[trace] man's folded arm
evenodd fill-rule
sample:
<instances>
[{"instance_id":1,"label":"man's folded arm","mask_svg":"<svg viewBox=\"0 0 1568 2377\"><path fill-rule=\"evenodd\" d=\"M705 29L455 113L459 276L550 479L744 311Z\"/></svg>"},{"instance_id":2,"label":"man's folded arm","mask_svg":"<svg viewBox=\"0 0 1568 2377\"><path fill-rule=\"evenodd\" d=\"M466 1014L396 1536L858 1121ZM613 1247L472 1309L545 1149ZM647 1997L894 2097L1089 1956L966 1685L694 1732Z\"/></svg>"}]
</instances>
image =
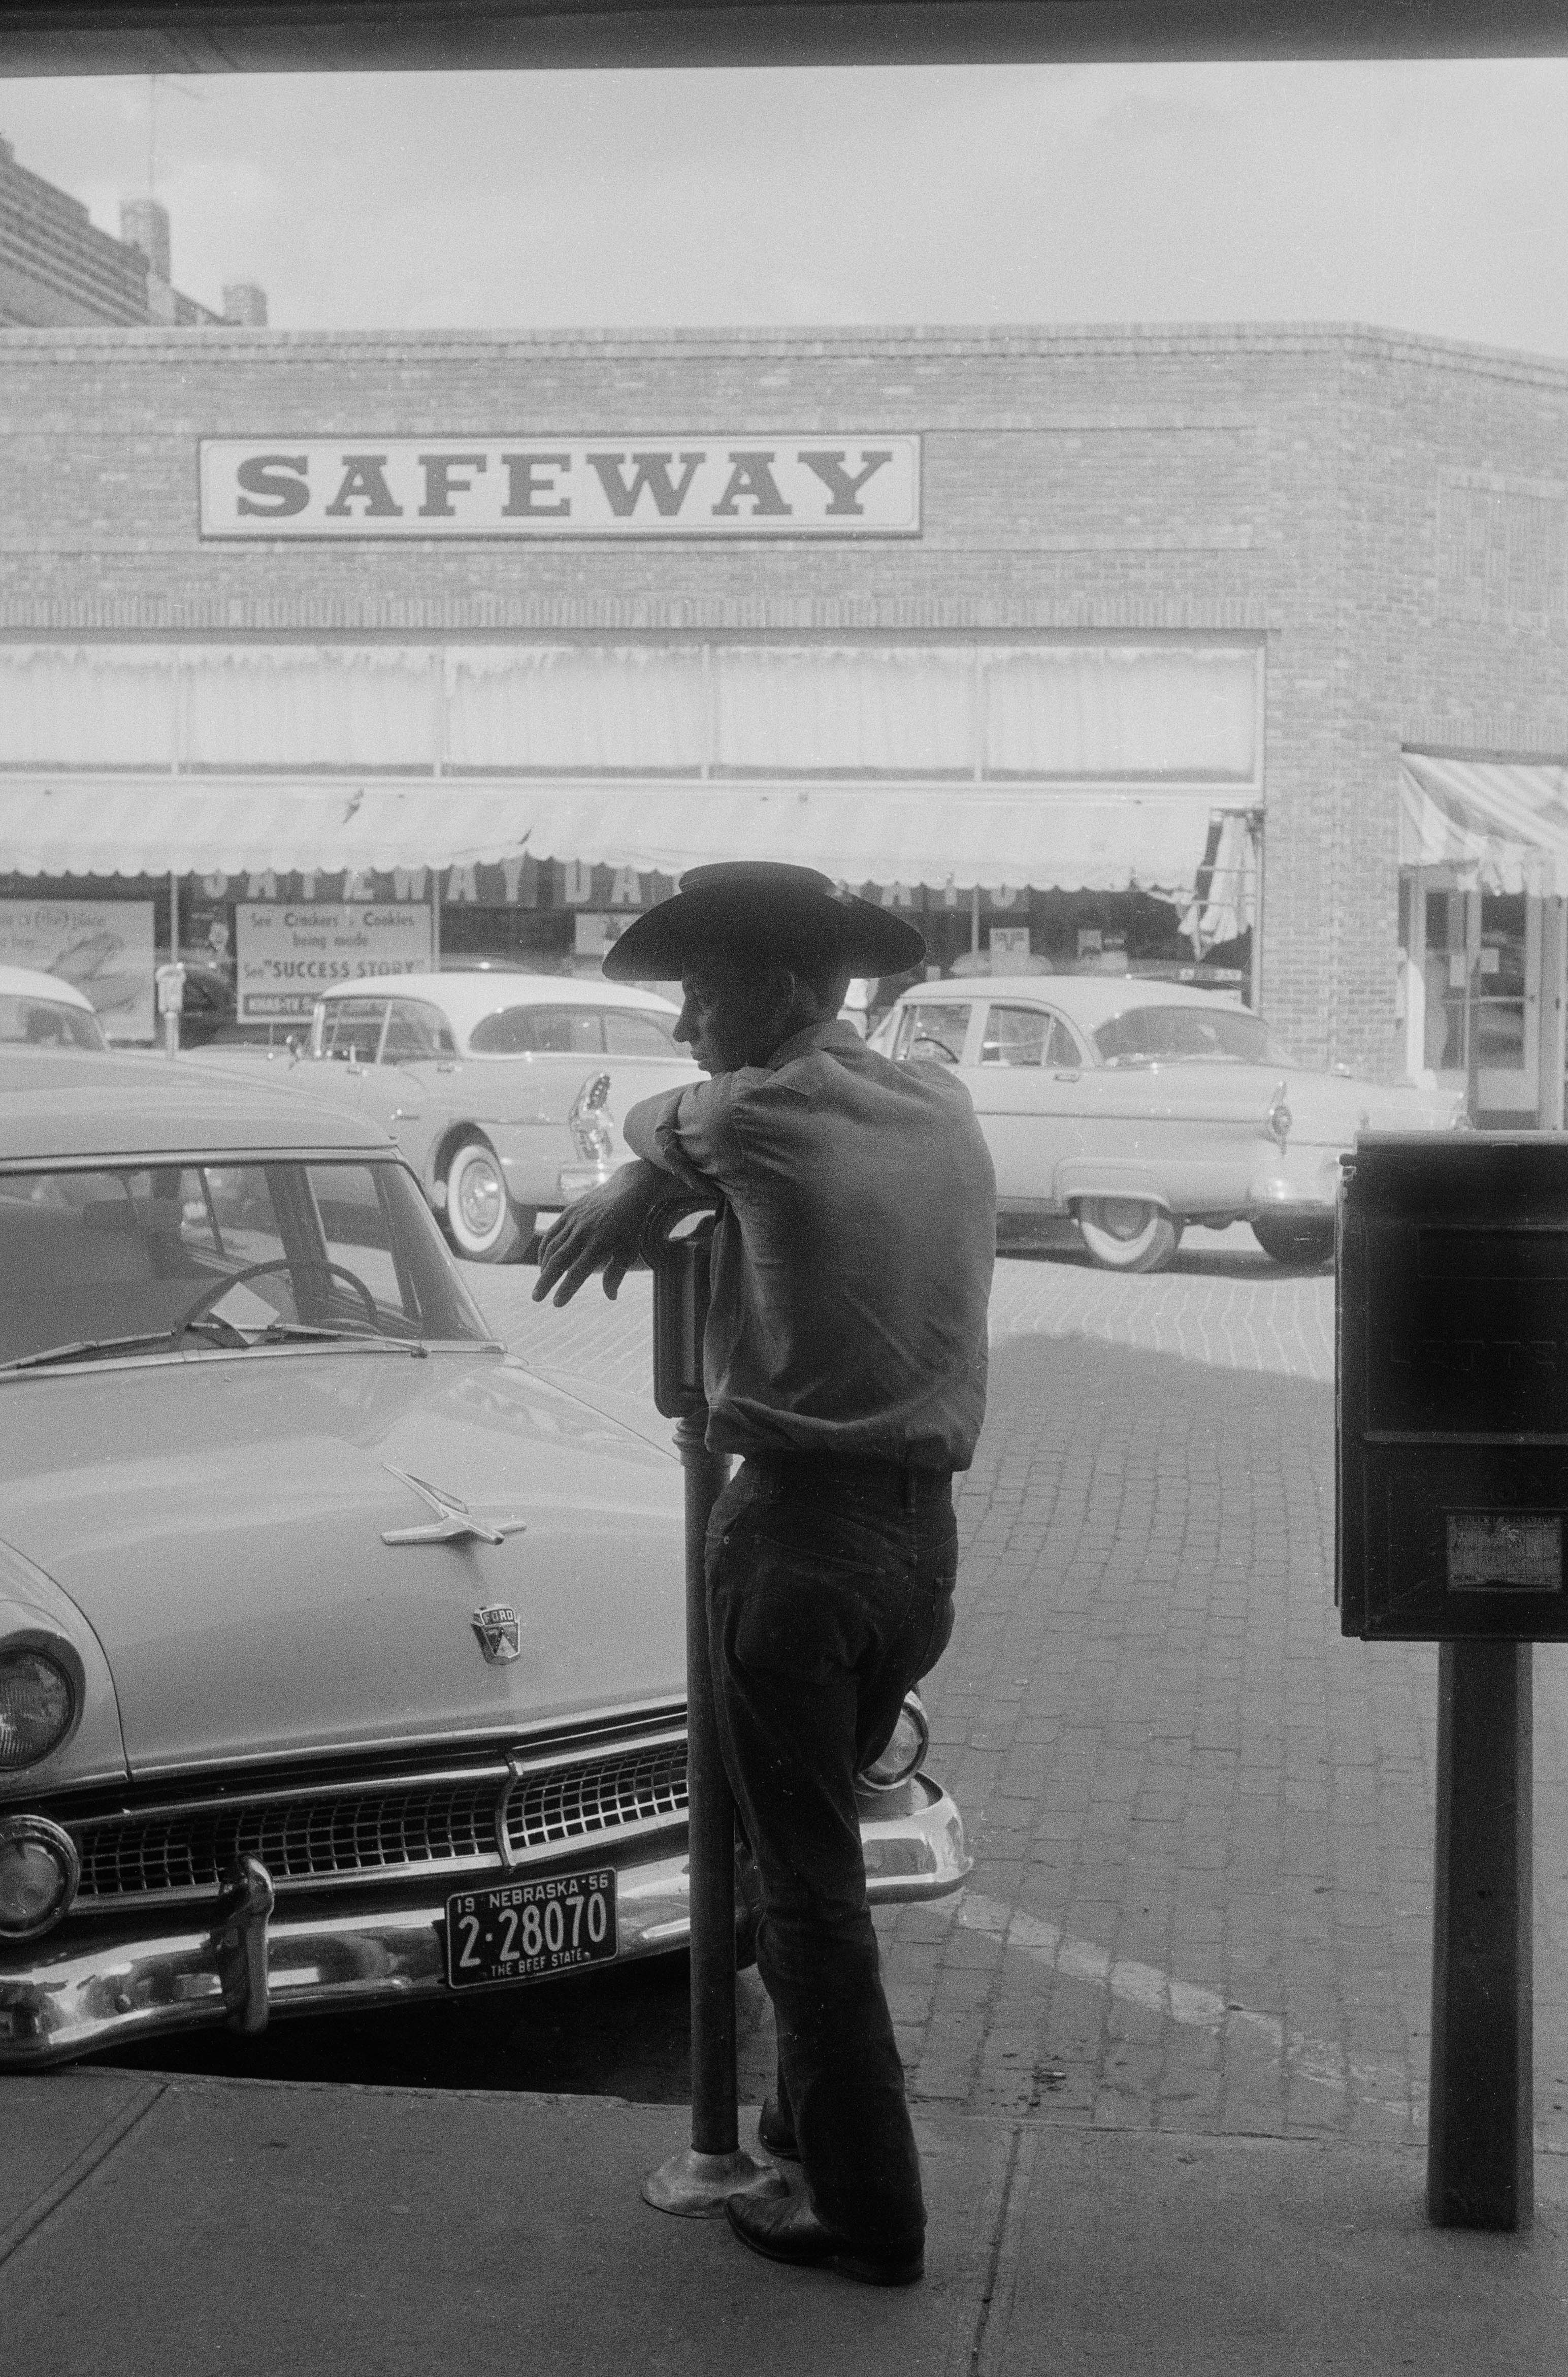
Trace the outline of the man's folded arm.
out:
<instances>
[{"instance_id":1,"label":"man's folded arm","mask_svg":"<svg viewBox=\"0 0 1568 2377\"><path fill-rule=\"evenodd\" d=\"M722 1078L657 1094L639 1102L627 1112L623 1124L624 1138L636 1155L673 1177L699 1196L711 1197L722 1188L729 1104L726 1085Z\"/></svg>"},{"instance_id":2,"label":"man's folded arm","mask_svg":"<svg viewBox=\"0 0 1568 2377\"><path fill-rule=\"evenodd\" d=\"M623 1136L636 1155L667 1172L674 1169L659 1142L660 1124L675 1122L683 1092L678 1089L648 1096L629 1109L623 1121Z\"/></svg>"}]
</instances>

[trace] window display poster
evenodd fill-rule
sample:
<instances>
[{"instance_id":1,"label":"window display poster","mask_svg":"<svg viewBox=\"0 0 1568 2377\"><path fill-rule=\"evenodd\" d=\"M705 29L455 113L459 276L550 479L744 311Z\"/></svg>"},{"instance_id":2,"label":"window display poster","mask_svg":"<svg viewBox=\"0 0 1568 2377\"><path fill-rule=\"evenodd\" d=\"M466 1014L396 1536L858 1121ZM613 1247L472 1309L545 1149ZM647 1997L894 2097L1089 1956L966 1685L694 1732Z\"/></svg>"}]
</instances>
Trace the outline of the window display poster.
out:
<instances>
[{"instance_id":1,"label":"window display poster","mask_svg":"<svg viewBox=\"0 0 1568 2377\"><path fill-rule=\"evenodd\" d=\"M151 901L0 900L0 962L53 975L76 986L90 1000L110 1040L151 1042L157 1036L154 1011L154 909Z\"/></svg>"},{"instance_id":2,"label":"window display poster","mask_svg":"<svg viewBox=\"0 0 1568 2377\"><path fill-rule=\"evenodd\" d=\"M308 1021L317 997L335 985L423 972L431 969L433 950L430 909L422 903L327 905L279 902L245 902L236 905L237 1020L240 1023Z\"/></svg>"}]
</instances>

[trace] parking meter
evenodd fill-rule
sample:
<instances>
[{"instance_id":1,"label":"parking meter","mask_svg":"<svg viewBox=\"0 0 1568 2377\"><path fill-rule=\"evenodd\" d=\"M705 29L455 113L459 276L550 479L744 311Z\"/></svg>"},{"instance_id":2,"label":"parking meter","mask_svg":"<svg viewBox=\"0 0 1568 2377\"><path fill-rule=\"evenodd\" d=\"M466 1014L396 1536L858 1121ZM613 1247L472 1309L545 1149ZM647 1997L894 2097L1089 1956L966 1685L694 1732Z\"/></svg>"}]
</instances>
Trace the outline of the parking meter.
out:
<instances>
[{"instance_id":1,"label":"parking meter","mask_svg":"<svg viewBox=\"0 0 1568 2377\"><path fill-rule=\"evenodd\" d=\"M165 1053L172 1057L178 1054L180 1043L179 1018L183 1010L183 997L186 971L183 963L173 962L158 966L155 971L155 981L157 1010L163 1022Z\"/></svg>"},{"instance_id":2,"label":"parking meter","mask_svg":"<svg viewBox=\"0 0 1568 2377\"><path fill-rule=\"evenodd\" d=\"M705 1547L709 1516L728 1475L728 1460L707 1450L703 1356L716 1212L688 1204L667 1206L653 1213L640 1248L653 1272L654 1386L658 1411L674 1420L685 1486L685 1544L692 2108L691 2144L647 2176L644 2199L660 2210L690 2216L721 2216L727 2201L738 2192L777 2192L783 2183L776 2171L739 2147L735 1981L736 1888L734 1806L719 1746L707 1634Z\"/></svg>"},{"instance_id":3,"label":"parking meter","mask_svg":"<svg viewBox=\"0 0 1568 2377\"><path fill-rule=\"evenodd\" d=\"M643 1251L653 1272L654 1395L657 1408L666 1418L706 1421L707 1408L703 1372L703 1346L707 1315L712 1240L718 1216L713 1208L666 1208L655 1215Z\"/></svg>"},{"instance_id":4,"label":"parking meter","mask_svg":"<svg viewBox=\"0 0 1568 2377\"><path fill-rule=\"evenodd\" d=\"M1337 1513L1336 1589L1343 1632L1369 1641L1436 1641L1440 1646L1428 2214L1439 2225L1516 2228L1533 2213L1532 1960L1532 1642L1568 1639L1563 1538L1568 1523L1568 1141L1553 1134L1363 1135L1342 1163L1336 1274Z\"/></svg>"}]
</instances>

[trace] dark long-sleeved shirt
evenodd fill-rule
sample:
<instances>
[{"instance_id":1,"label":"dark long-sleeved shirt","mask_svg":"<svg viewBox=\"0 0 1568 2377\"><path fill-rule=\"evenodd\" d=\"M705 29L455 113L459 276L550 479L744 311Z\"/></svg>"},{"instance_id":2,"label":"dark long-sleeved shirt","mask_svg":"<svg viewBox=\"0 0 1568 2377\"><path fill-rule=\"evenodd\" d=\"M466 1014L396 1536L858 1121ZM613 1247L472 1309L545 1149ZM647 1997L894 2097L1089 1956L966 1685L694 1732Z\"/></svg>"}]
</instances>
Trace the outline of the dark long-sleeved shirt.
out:
<instances>
[{"instance_id":1,"label":"dark long-sleeved shirt","mask_svg":"<svg viewBox=\"0 0 1568 2377\"><path fill-rule=\"evenodd\" d=\"M994 1257L995 1196L992 1162L964 1086L936 1065L892 1064L843 1024L830 1021L787 1041L765 1068L744 1068L639 1104L624 1119L633 1152L724 1203L715 1238L705 1362L711 1449L750 1455L807 1450L876 1457L940 1469L968 1466L984 1413L988 1304Z\"/></svg>"}]
</instances>

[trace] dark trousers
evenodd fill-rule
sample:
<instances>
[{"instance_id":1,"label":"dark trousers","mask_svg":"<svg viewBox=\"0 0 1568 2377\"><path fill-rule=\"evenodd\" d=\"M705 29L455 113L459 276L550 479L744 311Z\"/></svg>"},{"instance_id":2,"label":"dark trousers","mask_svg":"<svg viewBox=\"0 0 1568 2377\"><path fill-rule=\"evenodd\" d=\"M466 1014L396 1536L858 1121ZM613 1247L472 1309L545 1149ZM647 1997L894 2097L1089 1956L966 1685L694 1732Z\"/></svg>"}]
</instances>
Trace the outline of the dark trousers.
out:
<instances>
[{"instance_id":1,"label":"dark trousers","mask_svg":"<svg viewBox=\"0 0 1568 2377\"><path fill-rule=\"evenodd\" d=\"M826 2225L872 2252L897 2254L918 2246L925 2228L919 2164L867 1899L853 1777L887 1745L907 1690L936 1663L951 1634L956 1552L950 1478L882 1464L793 1456L744 1463L715 1505L707 1542L710 1646L722 1756L763 1888L757 1965L776 2011L782 2108L792 2119L813 2204Z\"/></svg>"}]
</instances>

